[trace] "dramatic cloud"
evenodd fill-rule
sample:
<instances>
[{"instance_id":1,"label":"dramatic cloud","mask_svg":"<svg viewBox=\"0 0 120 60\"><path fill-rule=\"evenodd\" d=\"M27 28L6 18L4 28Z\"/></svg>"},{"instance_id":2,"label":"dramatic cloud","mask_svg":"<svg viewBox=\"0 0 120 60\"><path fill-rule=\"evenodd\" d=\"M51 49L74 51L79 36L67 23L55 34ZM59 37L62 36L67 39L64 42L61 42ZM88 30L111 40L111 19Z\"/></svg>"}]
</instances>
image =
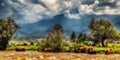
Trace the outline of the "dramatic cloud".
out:
<instances>
[{"instance_id":1,"label":"dramatic cloud","mask_svg":"<svg viewBox=\"0 0 120 60\"><path fill-rule=\"evenodd\" d=\"M55 16L59 14L63 14L67 17L71 19L79 19L83 16L87 14L90 15L90 14L99 15L105 14L112 15L119 15L120 13L120 0L0 0L0 10L1 8L0 12L0 14L1 12L0 17L4 17L11 16L19 23L33 23L43 19L53 18Z\"/></svg>"}]
</instances>

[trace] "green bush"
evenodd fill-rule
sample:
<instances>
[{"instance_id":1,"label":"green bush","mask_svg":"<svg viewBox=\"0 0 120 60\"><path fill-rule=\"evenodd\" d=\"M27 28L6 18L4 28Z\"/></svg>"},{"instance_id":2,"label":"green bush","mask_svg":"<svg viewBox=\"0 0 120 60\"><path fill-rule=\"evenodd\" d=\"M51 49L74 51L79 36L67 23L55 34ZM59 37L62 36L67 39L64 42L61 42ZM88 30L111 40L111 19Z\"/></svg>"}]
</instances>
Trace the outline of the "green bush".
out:
<instances>
[{"instance_id":1,"label":"green bush","mask_svg":"<svg viewBox=\"0 0 120 60\"><path fill-rule=\"evenodd\" d=\"M15 22L14 19L13 19L9 17L6 19L4 19L0 18L0 50L5 50L7 47L9 41L12 37L15 32L16 32L19 27Z\"/></svg>"},{"instance_id":2,"label":"green bush","mask_svg":"<svg viewBox=\"0 0 120 60\"><path fill-rule=\"evenodd\" d=\"M75 49L79 47L84 46L84 44L80 43L72 43L69 47L69 52L75 52Z\"/></svg>"},{"instance_id":3,"label":"green bush","mask_svg":"<svg viewBox=\"0 0 120 60\"><path fill-rule=\"evenodd\" d=\"M47 41L43 40L41 40L38 44L39 48L38 46L38 51L43 51L43 49L47 47L47 43L46 45Z\"/></svg>"},{"instance_id":4,"label":"green bush","mask_svg":"<svg viewBox=\"0 0 120 60\"><path fill-rule=\"evenodd\" d=\"M89 45L90 44L89 41L83 41L82 43L85 45Z\"/></svg>"},{"instance_id":5,"label":"green bush","mask_svg":"<svg viewBox=\"0 0 120 60\"><path fill-rule=\"evenodd\" d=\"M46 48L52 48L53 51L62 51L62 50L66 43L67 39L61 32L57 32L53 34L49 33L46 39L39 42L39 46L38 50L41 51L42 51Z\"/></svg>"},{"instance_id":6,"label":"green bush","mask_svg":"<svg viewBox=\"0 0 120 60\"><path fill-rule=\"evenodd\" d=\"M70 47L68 46L64 46L62 50L64 51L62 52L70 52Z\"/></svg>"}]
</instances>

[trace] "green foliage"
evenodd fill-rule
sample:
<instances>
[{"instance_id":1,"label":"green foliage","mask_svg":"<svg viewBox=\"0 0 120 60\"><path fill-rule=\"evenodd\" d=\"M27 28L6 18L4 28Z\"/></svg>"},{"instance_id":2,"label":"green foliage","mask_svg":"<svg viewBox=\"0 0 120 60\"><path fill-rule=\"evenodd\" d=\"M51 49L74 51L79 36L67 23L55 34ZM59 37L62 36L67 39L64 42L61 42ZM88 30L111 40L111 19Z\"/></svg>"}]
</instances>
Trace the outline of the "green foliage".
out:
<instances>
[{"instance_id":1,"label":"green foliage","mask_svg":"<svg viewBox=\"0 0 120 60\"><path fill-rule=\"evenodd\" d=\"M90 31L93 36L94 36L95 40L97 39L100 43L100 40L102 42L102 46L105 46L104 42L106 38L107 40L108 38L115 39L119 39L120 38L120 34L111 22L107 20L103 19L98 20L92 19L89 26Z\"/></svg>"},{"instance_id":2,"label":"green foliage","mask_svg":"<svg viewBox=\"0 0 120 60\"><path fill-rule=\"evenodd\" d=\"M83 42L83 41L87 40L87 34L80 33L78 37L77 43Z\"/></svg>"},{"instance_id":3,"label":"green foliage","mask_svg":"<svg viewBox=\"0 0 120 60\"><path fill-rule=\"evenodd\" d=\"M34 45L34 42L30 42L30 45Z\"/></svg>"},{"instance_id":4,"label":"green foliage","mask_svg":"<svg viewBox=\"0 0 120 60\"><path fill-rule=\"evenodd\" d=\"M39 50L43 50L45 48L52 48L54 50L60 50L61 51L66 42L67 38L66 40L65 36L63 36L61 32L56 32L58 33L52 34L49 33L46 39L47 40L42 40L39 44Z\"/></svg>"},{"instance_id":5,"label":"green foliage","mask_svg":"<svg viewBox=\"0 0 120 60\"><path fill-rule=\"evenodd\" d=\"M72 42L76 42L76 40L77 36L76 36L75 32L72 32L71 36L70 37L70 38Z\"/></svg>"},{"instance_id":6,"label":"green foliage","mask_svg":"<svg viewBox=\"0 0 120 60\"><path fill-rule=\"evenodd\" d=\"M86 46L90 45L89 41L84 41L82 42L84 45L88 45Z\"/></svg>"},{"instance_id":7,"label":"green foliage","mask_svg":"<svg viewBox=\"0 0 120 60\"><path fill-rule=\"evenodd\" d=\"M63 34L61 30L62 29L64 29L60 27L59 30L56 26L55 24L53 31L52 32L48 32L46 39L41 41L39 44L39 51L45 50L43 49L46 48L51 48L55 51L61 51L63 47L66 43L67 39L68 40ZM58 26L58 25L57 24L57 26ZM55 29L55 27L56 27L56 28Z\"/></svg>"},{"instance_id":8,"label":"green foliage","mask_svg":"<svg viewBox=\"0 0 120 60\"><path fill-rule=\"evenodd\" d=\"M58 31L63 33L63 28L61 24L55 24L52 29L53 32L58 32Z\"/></svg>"},{"instance_id":9,"label":"green foliage","mask_svg":"<svg viewBox=\"0 0 120 60\"><path fill-rule=\"evenodd\" d=\"M47 41L45 40L41 40L38 44L39 48L38 46L38 51L43 51L43 49L47 47Z\"/></svg>"},{"instance_id":10,"label":"green foliage","mask_svg":"<svg viewBox=\"0 0 120 60\"><path fill-rule=\"evenodd\" d=\"M28 46L8 46L6 50L11 51L11 50L15 50L17 48L25 48L26 51L37 51L38 50L38 46L34 45L30 45Z\"/></svg>"},{"instance_id":11,"label":"green foliage","mask_svg":"<svg viewBox=\"0 0 120 60\"><path fill-rule=\"evenodd\" d=\"M77 43L76 42L72 43L69 47L69 52L74 52L76 48L83 46L86 46L82 43Z\"/></svg>"},{"instance_id":12,"label":"green foliage","mask_svg":"<svg viewBox=\"0 0 120 60\"><path fill-rule=\"evenodd\" d=\"M68 46L63 46L62 50L65 52L70 52L70 47Z\"/></svg>"},{"instance_id":13,"label":"green foliage","mask_svg":"<svg viewBox=\"0 0 120 60\"><path fill-rule=\"evenodd\" d=\"M9 40L13 37L12 36L16 31L19 27L18 26L12 18L8 17L7 19L0 19L0 47L1 45L0 50L2 49L3 50L7 47L8 41Z\"/></svg>"}]
</instances>

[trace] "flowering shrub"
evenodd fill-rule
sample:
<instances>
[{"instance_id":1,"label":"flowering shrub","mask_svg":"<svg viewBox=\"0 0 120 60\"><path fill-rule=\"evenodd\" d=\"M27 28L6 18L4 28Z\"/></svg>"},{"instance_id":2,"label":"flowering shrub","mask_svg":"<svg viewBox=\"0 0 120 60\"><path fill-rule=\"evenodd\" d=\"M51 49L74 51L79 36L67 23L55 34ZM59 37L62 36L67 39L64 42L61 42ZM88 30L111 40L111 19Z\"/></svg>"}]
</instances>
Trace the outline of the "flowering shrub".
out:
<instances>
[{"instance_id":1,"label":"flowering shrub","mask_svg":"<svg viewBox=\"0 0 120 60\"><path fill-rule=\"evenodd\" d=\"M14 50L19 51L25 51L25 48L17 48Z\"/></svg>"},{"instance_id":2,"label":"flowering shrub","mask_svg":"<svg viewBox=\"0 0 120 60\"><path fill-rule=\"evenodd\" d=\"M109 48L105 50L105 54L112 54L113 53L113 49L111 48Z\"/></svg>"},{"instance_id":3,"label":"flowering shrub","mask_svg":"<svg viewBox=\"0 0 120 60\"><path fill-rule=\"evenodd\" d=\"M52 48L46 48L45 47L44 52L52 52Z\"/></svg>"}]
</instances>

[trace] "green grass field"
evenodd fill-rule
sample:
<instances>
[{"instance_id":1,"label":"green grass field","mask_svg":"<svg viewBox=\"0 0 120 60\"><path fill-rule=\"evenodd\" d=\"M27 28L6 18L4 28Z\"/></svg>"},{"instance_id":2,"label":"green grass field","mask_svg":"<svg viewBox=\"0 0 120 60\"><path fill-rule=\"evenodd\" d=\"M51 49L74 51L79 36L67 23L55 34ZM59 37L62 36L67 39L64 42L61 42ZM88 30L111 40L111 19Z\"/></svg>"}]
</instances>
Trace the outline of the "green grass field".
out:
<instances>
[{"instance_id":1,"label":"green grass field","mask_svg":"<svg viewBox=\"0 0 120 60\"><path fill-rule=\"evenodd\" d=\"M8 46L7 50L15 50L17 48L25 48L25 50L30 51L37 51L38 47L39 46L32 45L28 45L30 46Z\"/></svg>"},{"instance_id":2,"label":"green grass field","mask_svg":"<svg viewBox=\"0 0 120 60\"><path fill-rule=\"evenodd\" d=\"M93 47L94 50L98 52L103 53L106 49L111 48L113 49L114 53L120 53L120 44L114 44L110 43L106 46L108 47L104 47L100 46L101 47L93 46L89 46L92 47ZM10 51L15 50L17 48L25 48L26 51L38 51L38 47L40 46L34 45L30 45L26 46L8 46L7 50ZM63 47L66 51L71 50L75 48L74 46L65 46ZM76 44L74 45L78 47L79 46L85 46L90 47L86 45L82 44Z\"/></svg>"}]
</instances>

